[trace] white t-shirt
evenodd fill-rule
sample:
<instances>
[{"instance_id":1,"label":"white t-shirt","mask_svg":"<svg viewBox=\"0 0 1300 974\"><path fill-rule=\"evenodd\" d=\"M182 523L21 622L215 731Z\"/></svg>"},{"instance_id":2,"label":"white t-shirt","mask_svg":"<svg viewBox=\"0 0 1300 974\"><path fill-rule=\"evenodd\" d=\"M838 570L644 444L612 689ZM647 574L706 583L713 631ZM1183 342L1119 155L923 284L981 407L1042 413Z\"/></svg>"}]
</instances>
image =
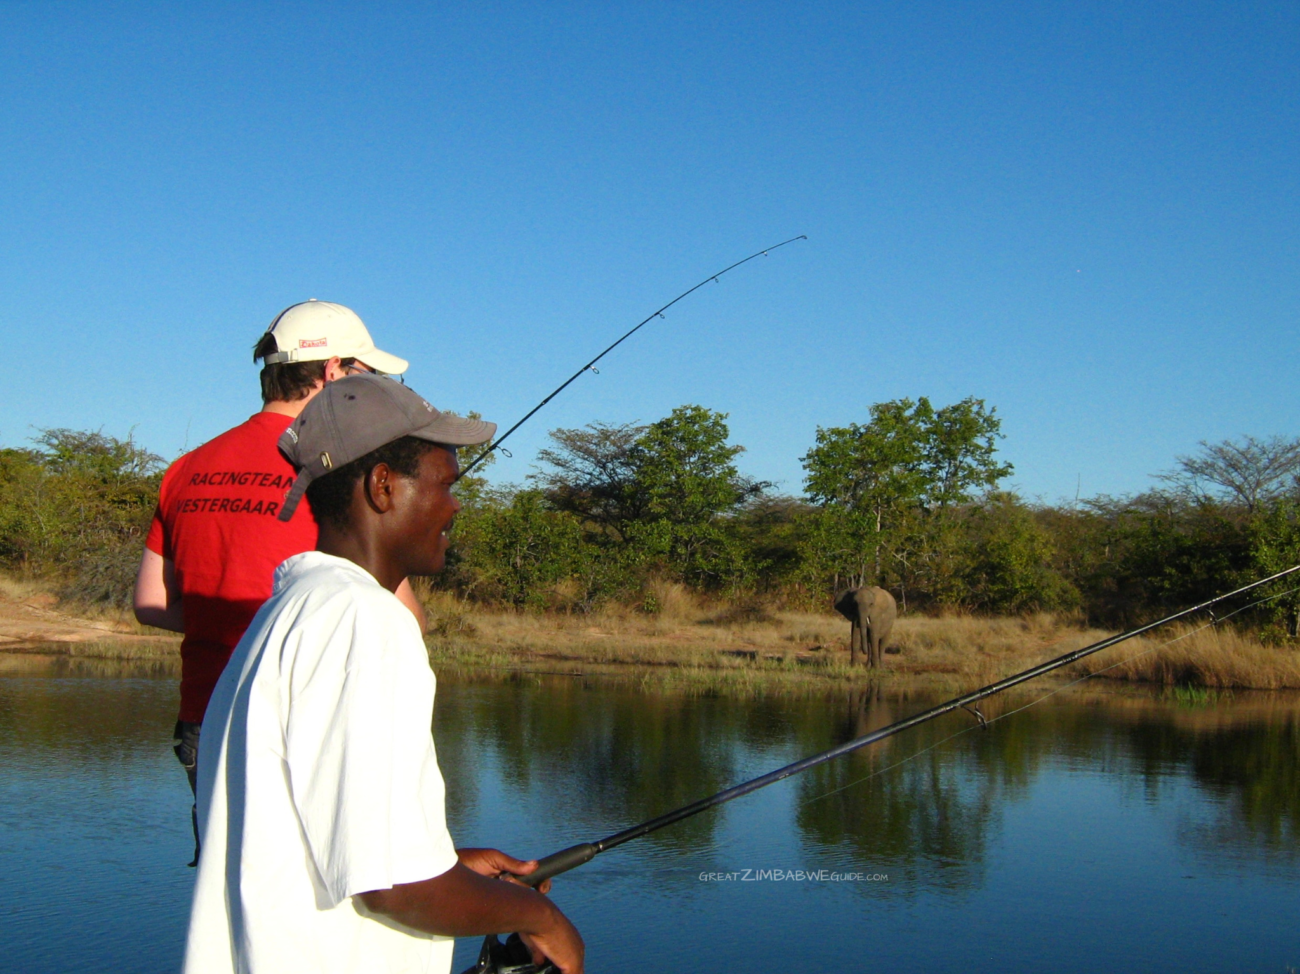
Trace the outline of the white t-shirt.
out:
<instances>
[{"instance_id":1,"label":"white t-shirt","mask_svg":"<svg viewBox=\"0 0 1300 974\"><path fill-rule=\"evenodd\" d=\"M439 876L458 861L445 822L443 785L431 732L435 684L415 618L366 571L350 561L314 551L288 558L275 572L273 594L256 615L215 688L203 725L198 766L198 813L202 842L184 966L185 974L345 974L382 971L445 972L450 968L453 940L425 934L368 912L355 894Z\"/></svg>"}]
</instances>

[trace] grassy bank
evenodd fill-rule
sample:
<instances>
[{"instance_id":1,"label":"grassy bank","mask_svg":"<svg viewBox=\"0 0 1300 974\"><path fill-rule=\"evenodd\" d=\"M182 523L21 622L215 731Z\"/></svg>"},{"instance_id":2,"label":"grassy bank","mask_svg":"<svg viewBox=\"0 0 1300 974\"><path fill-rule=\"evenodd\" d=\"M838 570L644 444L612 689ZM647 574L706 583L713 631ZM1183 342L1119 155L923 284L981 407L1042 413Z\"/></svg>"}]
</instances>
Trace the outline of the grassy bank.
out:
<instances>
[{"instance_id":1,"label":"grassy bank","mask_svg":"<svg viewBox=\"0 0 1300 974\"><path fill-rule=\"evenodd\" d=\"M0 575L0 653L16 654L37 653L69 657L127 660L166 660L178 657L179 636L139 625L128 610L110 605L60 602L55 586L46 581L11 575Z\"/></svg>"},{"instance_id":2,"label":"grassy bank","mask_svg":"<svg viewBox=\"0 0 1300 974\"><path fill-rule=\"evenodd\" d=\"M1207 629L1188 626L1171 626L1147 639L1137 639L1082 661L1073 668L1080 674L1094 674L1110 679L1150 683L1172 687L1181 686L1227 689L1300 689L1300 649L1267 645L1228 628Z\"/></svg>"},{"instance_id":3,"label":"grassy bank","mask_svg":"<svg viewBox=\"0 0 1300 974\"><path fill-rule=\"evenodd\" d=\"M1044 613L1021 617L985 618L966 615L902 617L895 627L880 672L849 665L848 624L836 614L773 610L759 606L702 604L678 587L670 586L656 599L661 611L651 614L614 604L588 614L552 614L482 609L437 592L428 596L430 658L439 669L463 672L507 670L592 674L636 670L644 686L741 691L804 684L871 684L886 689L956 691L977 687L1108 636L1111 632L1084 627L1070 618ZM1300 689L1300 651L1267 645L1229 629L1197 631L1190 627L1170 627L1149 638L1132 640L1074 665L1059 675L1059 682L1092 675L1110 680L1229 689Z\"/></svg>"},{"instance_id":4,"label":"grassy bank","mask_svg":"<svg viewBox=\"0 0 1300 974\"><path fill-rule=\"evenodd\" d=\"M618 675L650 688L735 693L842 685L886 690L952 692L974 688L1105 637L1109 632L1082 627L1072 618L1043 613L1021 617L907 616L898 621L879 672L849 665L847 622L836 614L777 610L757 604L704 603L679 586L665 585L656 594L657 613L611 603L589 614L543 613L490 609L464 602L446 593L424 593L430 626L427 642L431 660L438 670L465 675L522 671ZM1108 680L1220 689L1300 689L1300 650L1267 645L1230 629L1199 630L1170 627L1149 638L1132 640L1074 665L1055 679L1061 682L1091 674ZM74 610L37 583L0 576L0 653L34 653L73 659L178 663L179 638L137 625L123 609Z\"/></svg>"}]
</instances>

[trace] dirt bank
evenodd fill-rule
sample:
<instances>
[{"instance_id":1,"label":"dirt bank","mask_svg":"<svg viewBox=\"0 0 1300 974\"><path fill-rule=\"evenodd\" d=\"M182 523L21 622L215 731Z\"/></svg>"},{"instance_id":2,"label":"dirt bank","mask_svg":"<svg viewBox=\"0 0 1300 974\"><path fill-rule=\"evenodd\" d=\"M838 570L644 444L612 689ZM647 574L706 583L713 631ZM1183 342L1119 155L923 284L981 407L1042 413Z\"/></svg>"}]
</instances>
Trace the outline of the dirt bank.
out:
<instances>
[{"instance_id":1,"label":"dirt bank","mask_svg":"<svg viewBox=\"0 0 1300 974\"><path fill-rule=\"evenodd\" d=\"M125 617L125 613L105 613L96 617L72 614L57 607L57 600L54 595L33 585L4 580L0 587L0 653L27 653L114 658L165 657L179 655L179 637L148 630Z\"/></svg>"},{"instance_id":2,"label":"dirt bank","mask_svg":"<svg viewBox=\"0 0 1300 974\"><path fill-rule=\"evenodd\" d=\"M702 605L686 598L664 599L665 610L652 614L614 605L586 615L546 614L482 609L433 592L426 599L430 622L429 655L436 670L471 675L496 672L609 673L638 679L647 689L677 687L735 692L842 684L872 685L882 690L956 692L977 687L1110 635L1049 614L1004 618L906 616L899 621L888 643L882 669L875 671L849 665L847 622L834 614ZM1195 631L1171 627L1147 638L1124 643L1050 678L1062 682L1091 674L1111 680L1220 688L1300 689L1300 652L1292 648L1267 646L1230 630ZM0 576L0 655L151 662L174 667L179 661L179 637L142 627L126 611L74 612L58 605L54 594L35 585Z\"/></svg>"}]
</instances>

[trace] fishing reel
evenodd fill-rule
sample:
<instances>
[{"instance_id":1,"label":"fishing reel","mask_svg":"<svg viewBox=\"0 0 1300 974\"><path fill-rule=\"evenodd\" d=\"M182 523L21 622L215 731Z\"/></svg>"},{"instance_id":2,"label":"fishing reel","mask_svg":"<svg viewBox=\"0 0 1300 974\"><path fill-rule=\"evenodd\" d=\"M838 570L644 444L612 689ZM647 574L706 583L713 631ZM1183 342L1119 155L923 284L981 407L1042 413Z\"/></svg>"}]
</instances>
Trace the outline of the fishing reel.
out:
<instances>
[{"instance_id":1,"label":"fishing reel","mask_svg":"<svg viewBox=\"0 0 1300 974\"><path fill-rule=\"evenodd\" d=\"M558 974L558 970L548 959L539 966L533 963L531 952L517 933L512 933L503 944L494 933L486 936L477 962L474 966L466 970L463 974Z\"/></svg>"}]
</instances>

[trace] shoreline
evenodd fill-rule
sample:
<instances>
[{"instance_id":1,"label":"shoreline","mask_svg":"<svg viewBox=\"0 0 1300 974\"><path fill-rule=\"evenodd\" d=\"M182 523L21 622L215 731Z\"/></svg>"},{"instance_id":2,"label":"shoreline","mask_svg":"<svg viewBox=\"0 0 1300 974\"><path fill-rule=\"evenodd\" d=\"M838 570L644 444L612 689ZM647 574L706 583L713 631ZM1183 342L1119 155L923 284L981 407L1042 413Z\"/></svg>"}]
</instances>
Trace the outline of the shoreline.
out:
<instances>
[{"instance_id":1,"label":"shoreline","mask_svg":"<svg viewBox=\"0 0 1300 974\"><path fill-rule=\"evenodd\" d=\"M683 690L694 693L750 694L848 689L885 693L936 693L950 695L969 691L1111 635L1045 614L1004 618L910 616L898 621L879 671L849 664L847 622L826 614L758 611L709 613L701 610L664 617L617 609L582 616L477 610L444 602L429 605L430 632L425 641L434 671L453 680L511 678L529 675L617 680L647 691ZM1114 685L1195 688L1214 691L1300 689L1300 651L1264 645L1230 630L1201 630L1171 626L1151 638L1137 638L1039 679L1039 685L1060 687L1087 676ZM125 666L158 673L179 671L179 636L112 630L101 621L93 628L46 639L37 630L0 642L0 675L43 666L68 666L87 671Z\"/></svg>"}]
</instances>

